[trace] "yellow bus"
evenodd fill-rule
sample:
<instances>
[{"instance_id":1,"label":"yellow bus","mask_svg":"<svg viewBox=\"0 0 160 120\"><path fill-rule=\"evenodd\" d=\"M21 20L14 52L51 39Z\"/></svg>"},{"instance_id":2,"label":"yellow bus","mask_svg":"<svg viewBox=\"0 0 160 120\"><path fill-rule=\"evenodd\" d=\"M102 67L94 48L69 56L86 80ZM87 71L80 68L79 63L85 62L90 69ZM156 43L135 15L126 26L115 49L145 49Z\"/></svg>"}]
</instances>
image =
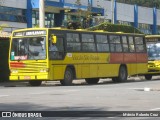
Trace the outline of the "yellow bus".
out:
<instances>
[{"instance_id":1,"label":"yellow bus","mask_svg":"<svg viewBox=\"0 0 160 120\"><path fill-rule=\"evenodd\" d=\"M72 85L73 80L78 79L84 79L89 84L97 84L100 78L111 78L115 82L121 82L126 81L128 76L139 74L147 73L147 54L145 36L141 34L135 34L119 33L96 31L76 30L72 30L57 28L31 28L27 29L17 30L13 31L10 44L9 60L10 74L10 80L22 81L27 80L33 86L40 86L42 81L59 80L62 85Z\"/></svg>"},{"instance_id":2,"label":"yellow bus","mask_svg":"<svg viewBox=\"0 0 160 120\"><path fill-rule=\"evenodd\" d=\"M146 75L145 73L145 79L150 80L152 79L152 76L156 75L160 75L160 35L147 35L146 38L147 43L148 59L148 71Z\"/></svg>"}]
</instances>

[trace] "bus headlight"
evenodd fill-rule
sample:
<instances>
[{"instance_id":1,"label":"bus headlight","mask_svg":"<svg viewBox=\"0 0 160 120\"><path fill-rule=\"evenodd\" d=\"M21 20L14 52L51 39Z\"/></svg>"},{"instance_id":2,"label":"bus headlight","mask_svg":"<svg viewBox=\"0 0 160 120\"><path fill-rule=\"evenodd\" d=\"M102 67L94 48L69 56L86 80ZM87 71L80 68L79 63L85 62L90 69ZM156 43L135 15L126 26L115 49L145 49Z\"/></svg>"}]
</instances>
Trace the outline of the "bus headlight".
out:
<instances>
[{"instance_id":1,"label":"bus headlight","mask_svg":"<svg viewBox=\"0 0 160 120\"><path fill-rule=\"evenodd\" d=\"M18 73L18 70L11 70L11 73Z\"/></svg>"},{"instance_id":2,"label":"bus headlight","mask_svg":"<svg viewBox=\"0 0 160 120\"><path fill-rule=\"evenodd\" d=\"M40 72L48 72L48 69L46 68L42 69L40 69Z\"/></svg>"}]
</instances>

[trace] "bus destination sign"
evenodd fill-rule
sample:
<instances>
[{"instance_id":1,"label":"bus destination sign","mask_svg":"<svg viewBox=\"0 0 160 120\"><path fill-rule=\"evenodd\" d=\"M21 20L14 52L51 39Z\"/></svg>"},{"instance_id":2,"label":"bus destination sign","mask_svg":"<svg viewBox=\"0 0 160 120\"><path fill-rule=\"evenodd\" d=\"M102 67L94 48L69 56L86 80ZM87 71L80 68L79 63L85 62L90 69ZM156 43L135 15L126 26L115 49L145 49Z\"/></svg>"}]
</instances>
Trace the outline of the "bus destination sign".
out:
<instances>
[{"instance_id":1,"label":"bus destination sign","mask_svg":"<svg viewBox=\"0 0 160 120\"><path fill-rule=\"evenodd\" d=\"M19 32L15 32L13 36L15 37L26 36L31 36L42 35L46 35L46 31L42 30L38 30L34 31L29 31Z\"/></svg>"}]
</instances>

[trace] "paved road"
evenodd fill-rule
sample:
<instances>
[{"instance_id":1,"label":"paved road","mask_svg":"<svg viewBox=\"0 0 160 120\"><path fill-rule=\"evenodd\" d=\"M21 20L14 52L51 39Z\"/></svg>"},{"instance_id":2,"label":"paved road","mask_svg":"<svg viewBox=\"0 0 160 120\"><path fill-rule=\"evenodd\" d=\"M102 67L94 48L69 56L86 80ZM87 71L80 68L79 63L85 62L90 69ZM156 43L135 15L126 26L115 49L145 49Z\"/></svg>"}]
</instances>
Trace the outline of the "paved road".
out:
<instances>
[{"instance_id":1,"label":"paved road","mask_svg":"<svg viewBox=\"0 0 160 120\"><path fill-rule=\"evenodd\" d=\"M0 88L0 111L39 111L160 111L160 104L159 100L160 88L160 82L159 77L151 81L146 81L142 79L136 78L132 78L128 82L116 84L111 82L109 79L105 80L101 80L99 84L95 85L86 85L83 80L75 81L75 85L71 86L60 86L59 82L45 82L39 87L33 87L29 86L26 82L20 83L15 82L13 83L1 83ZM81 117L83 118L60 118L63 119L77 119L82 120L87 118ZM141 117L136 119L146 119L150 120L151 119L156 119L152 117L148 118ZM126 119L126 120L131 119L135 119L135 117L131 118L132 117L126 118L122 117L118 119ZM117 119L116 117L111 117L111 119ZM54 118L46 118L51 120ZM93 117L92 119L98 119L94 117ZM100 119L106 119L101 117ZM86 119L91 119L90 117ZM147 89L150 88L150 91Z\"/></svg>"}]
</instances>

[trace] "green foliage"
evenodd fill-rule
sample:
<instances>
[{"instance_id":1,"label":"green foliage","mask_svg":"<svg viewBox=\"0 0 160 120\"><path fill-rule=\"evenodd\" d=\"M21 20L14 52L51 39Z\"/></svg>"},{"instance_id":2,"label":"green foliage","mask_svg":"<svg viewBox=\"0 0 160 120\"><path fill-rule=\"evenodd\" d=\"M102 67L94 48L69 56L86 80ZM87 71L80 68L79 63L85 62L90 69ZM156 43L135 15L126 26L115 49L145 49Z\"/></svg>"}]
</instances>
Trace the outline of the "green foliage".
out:
<instances>
[{"instance_id":1,"label":"green foliage","mask_svg":"<svg viewBox=\"0 0 160 120\"><path fill-rule=\"evenodd\" d=\"M39 25L38 24L33 27L35 28L39 28Z\"/></svg>"},{"instance_id":2,"label":"green foliage","mask_svg":"<svg viewBox=\"0 0 160 120\"><path fill-rule=\"evenodd\" d=\"M9 26L6 24L1 24L0 27L0 31L4 30L2 29Z\"/></svg>"},{"instance_id":3,"label":"green foliage","mask_svg":"<svg viewBox=\"0 0 160 120\"><path fill-rule=\"evenodd\" d=\"M91 27L87 29L92 31L97 30L102 30L110 32L117 32L132 33L138 33L143 34L141 31L136 28L133 27L128 25L113 24L106 22L104 23L103 23L99 25L92 27Z\"/></svg>"}]
</instances>

